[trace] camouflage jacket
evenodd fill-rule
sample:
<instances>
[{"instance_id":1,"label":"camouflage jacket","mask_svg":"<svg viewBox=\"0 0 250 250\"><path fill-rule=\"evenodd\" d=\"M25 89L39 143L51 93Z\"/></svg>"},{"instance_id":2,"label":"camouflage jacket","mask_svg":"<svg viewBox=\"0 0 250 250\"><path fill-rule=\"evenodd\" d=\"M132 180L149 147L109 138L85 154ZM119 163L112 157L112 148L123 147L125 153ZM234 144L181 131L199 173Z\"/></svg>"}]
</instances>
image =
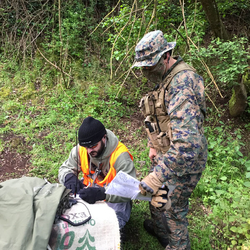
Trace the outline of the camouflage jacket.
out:
<instances>
[{"instance_id":1,"label":"camouflage jacket","mask_svg":"<svg viewBox=\"0 0 250 250\"><path fill-rule=\"evenodd\" d=\"M203 125L206 109L204 87L203 78L194 72L189 70L185 70L176 74L173 78L169 86L168 90L165 91L165 104L167 112L170 117L170 124L172 133L172 137L170 143L170 148L167 152L163 154L159 152L156 157L157 163L154 170L159 179L163 182L165 182L176 176L182 176L188 174L200 173L204 170L207 158L207 142L203 132ZM179 57L176 62L168 71L165 75L165 78L171 71L182 59Z\"/></svg>"}]
</instances>

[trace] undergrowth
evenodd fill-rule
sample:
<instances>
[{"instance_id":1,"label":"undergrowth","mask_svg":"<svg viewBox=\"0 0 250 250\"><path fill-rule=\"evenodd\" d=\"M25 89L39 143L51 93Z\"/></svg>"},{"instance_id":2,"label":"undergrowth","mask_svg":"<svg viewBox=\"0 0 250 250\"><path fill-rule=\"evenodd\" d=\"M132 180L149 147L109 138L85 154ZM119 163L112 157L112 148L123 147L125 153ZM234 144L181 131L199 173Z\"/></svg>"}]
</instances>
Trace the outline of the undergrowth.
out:
<instances>
[{"instance_id":1,"label":"undergrowth","mask_svg":"<svg viewBox=\"0 0 250 250\"><path fill-rule=\"evenodd\" d=\"M16 153L27 155L31 164L28 175L46 178L52 182L57 182L58 167L67 159L71 149L76 145L76 131L84 118L90 115L100 120L108 128L114 131L121 141L125 142L133 156L138 180L147 174L150 166L145 131L141 127L134 130L128 120L137 110L138 102L149 87L140 72L132 72L128 71L134 59L134 46L146 31L162 29L168 41L178 40L174 53L183 55L184 60L194 65L205 78L205 85L211 85L211 79L202 62L206 62L220 88L229 91L232 86L236 84L238 75L244 71L249 60L248 41L244 38L238 37L226 42L214 38L208 46L202 47L208 24L199 2L188 1L186 11L186 33L180 7L173 2L159 1L156 7L158 22L151 22L154 6L140 0L137 6L125 3L114 13L106 18L92 35L95 26L105 14L98 16L98 8L110 11L111 1L104 0L86 7L84 3L77 1L64 2L62 6L63 16L59 30L59 11L56 1L54 6L49 5L42 11L44 18L38 16L36 33L22 12L16 13L21 18L15 26L16 15L7 1L1 11L9 20L4 28L9 35L16 31L16 40L9 41L7 36L1 41L0 78L0 152L10 149ZM209 154L206 169L191 198L189 217L189 231L193 250L214 249L241 249L250 245L250 200L249 196L250 182L250 159L246 152L250 147L244 139L242 130L222 121L215 110L208 110L210 122L205 131L208 141ZM151 250L162 248L155 238L147 234L143 228L143 220L150 216L147 202L134 200L131 218L127 225L128 241L124 246L124 250L146 249ZM36 41L20 54L21 48L15 46L23 36L25 30L29 31L24 44L28 46L31 41ZM236 3L227 4L220 0L220 9L225 16L229 10L235 14L236 8L229 8ZM196 45L187 51L185 39L188 35ZM250 7L243 1L238 1L244 12ZM33 3L28 6L29 14L32 9ZM246 122L245 129L249 130L250 124ZM37 40L28 35L34 33ZM174 27L179 27L177 33ZM32 19L32 15L27 16Z\"/></svg>"},{"instance_id":2,"label":"undergrowth","mask_svg":"<svg viewBox=\"0 0 250 250\"><path fill-rule=\"evenodd\" d=\"M10 146L8 141L4 141L5 136L11 134L22 137L25 145L17 146L18 152L28 154L30 158L31 166L29 175L48 179L53 182L57 181L58 169L63 161L67 159L69 152L76 143L75 134L84 117L91 115L101 120L105 126L116 133L121 141L126 141L127 137L132 139L127 145L133 156L137 172L137 178L140 179L148 173L150 162L148 158L148 148L146 148L146 138L143 128L135 129L132 134L128 123L121 123L122 119L136 111L133 107L125 107L122 102L107 95L105 99L102 98L107 92L100 93L97 87L91 85L82 92L80 85L68 90L56 86L49 91L45 91L42 96L36 94L34 99L27 100L19 99L22 93L10 92L8 99L1 99L0 129L1 145L0 149L4 150ZM250 240L249 232L250 228L249 213L250 200L249 195L250 160L242 154L241 150L244 146L240 129L235 129L229 124L225 124L217 117L218 122L213 122L213 126L206 127L205 132L208 140L209 152L206 169L192 196L189 217L190 224L189 228L192 245L192 249L237 249ZM130 240L124 245L124 249L146 249L162 249L157 241L143 230L143 220L150 216L147 202L139 201L134 201L131 219L127 226ZM135 235L140 240L134 241Z\"/></svg>"}]
</instances>

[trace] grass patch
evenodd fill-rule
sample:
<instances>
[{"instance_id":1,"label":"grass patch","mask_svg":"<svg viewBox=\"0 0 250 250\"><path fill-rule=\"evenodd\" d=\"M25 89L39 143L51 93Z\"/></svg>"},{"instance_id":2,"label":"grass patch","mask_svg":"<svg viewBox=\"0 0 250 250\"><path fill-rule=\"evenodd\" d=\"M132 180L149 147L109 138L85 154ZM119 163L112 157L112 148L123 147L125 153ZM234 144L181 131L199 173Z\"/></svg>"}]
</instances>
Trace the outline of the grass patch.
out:
<instances>
[{"instance_id":1,"label":"grass patch","mask_svg":"<svg viewBox=\"0 0 250 250\"><path fill-rule=\"evenodd\" d=\"M138 111L134 107L125 105L123 98L115 99L104 87L99 94L99 87L92 85L81 90L82 86L76 84L72 89L64 89L58 86L33 93L34 98L25 100L18 98L22 95L17 91L8 92L5 100L2 95L0 101L1 106L0 119L0 153L10 148L20 154L25 154L30 161L29 175L45 178L52 182L57 182L57 176L59 167L67 158L75 143L75 133L84 118L89 115L99 119L107 128L111 129L128 148L134 157L134 161L137 172L137 178L140 179L147 174L151 164L148 155L146 135L141 123L136 122L131 117ZM250 162L247 156L243 155L242 150L246 146L242 137L242 131L220 121L220 117L213 117L212 126L207 126L206 133L209 145L209 155L206 169L192 196L189 217L189 229L191 242L193 250L208 249L239 249L250 241L250 234L249 209L250 205L248 180L250 176ZM124 250L153 249L162 249L156 238L149 235L143 228L143 220L150 217L148 203L143 201L134 201L131 218L127 225L128 241L124 245ZM12 177L10 172L7 177Z\"/></svg>"},{"instance_id":2,"label":"grass patch","mask_svg":"<svg viewBox=\"0 0 250 250\"><path fill-rule=\"evenodd\" d=\"M150 218L149 206L148 202L144 201L133 201L133 206L130 220L129 221L126 226L128 241L123 245L123 249L126 250L146 250L144 249L151 250L159 250L164 249L161 245L156 238L148 234L143 227L143 222L146 218Z\"/></svg>"}]
</instances>

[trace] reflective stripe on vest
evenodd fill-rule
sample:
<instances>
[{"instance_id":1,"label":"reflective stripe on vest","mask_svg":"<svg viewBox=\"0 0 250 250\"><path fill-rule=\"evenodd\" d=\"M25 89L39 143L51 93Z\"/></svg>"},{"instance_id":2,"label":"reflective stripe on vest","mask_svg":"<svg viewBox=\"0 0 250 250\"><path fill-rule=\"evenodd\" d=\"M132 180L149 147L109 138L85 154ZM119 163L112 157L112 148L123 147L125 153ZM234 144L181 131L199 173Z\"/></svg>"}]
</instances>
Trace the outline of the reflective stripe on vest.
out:
<instances>
[{"instance_id":1,"label":"reflective stripe on vest","mask_svg":"<svg viewBox=\"0 0 250 250\"><path fill-rule=\"evenodd\" d=\"M133 160L133 156L130 153L127 148L123 143L119 142L116 148L112 153L109 161L110 167L109 171L105 177L102 181L99 181L98 178L96 178L95 183L103 187L104 185L108 185L114 178L116 175L116 171L114 167L114 165L117 159L121 153L126 152L129 154L131 159ZM89 163L87 149L83 147L80 146L79 148L79 152L81 167L82 173L83 171L83 175L84 181L83 179L83 184L87 186L94 181L89 177Z\"/></svg>"}]
</instances>

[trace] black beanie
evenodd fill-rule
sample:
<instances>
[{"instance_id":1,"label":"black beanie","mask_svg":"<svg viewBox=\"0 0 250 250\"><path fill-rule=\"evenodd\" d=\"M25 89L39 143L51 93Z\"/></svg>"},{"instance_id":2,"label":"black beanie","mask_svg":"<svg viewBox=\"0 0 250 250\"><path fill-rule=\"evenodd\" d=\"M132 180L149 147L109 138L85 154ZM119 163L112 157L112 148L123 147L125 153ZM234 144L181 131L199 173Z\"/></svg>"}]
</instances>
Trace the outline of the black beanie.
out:
<instances>
[{"instance_id":1,"label":"black beanie","mask_svg":"<svg viewBox=\"0 0 250 250\"><path fill-rule=\"evenodd\" d=\"M106 133L106 130L104 126L100 121L93 118L89 116L83 120L83 122L79 129L78 135L79 145L81 146L88 147L100 141Z\"/></svg>"}]
</instances>

